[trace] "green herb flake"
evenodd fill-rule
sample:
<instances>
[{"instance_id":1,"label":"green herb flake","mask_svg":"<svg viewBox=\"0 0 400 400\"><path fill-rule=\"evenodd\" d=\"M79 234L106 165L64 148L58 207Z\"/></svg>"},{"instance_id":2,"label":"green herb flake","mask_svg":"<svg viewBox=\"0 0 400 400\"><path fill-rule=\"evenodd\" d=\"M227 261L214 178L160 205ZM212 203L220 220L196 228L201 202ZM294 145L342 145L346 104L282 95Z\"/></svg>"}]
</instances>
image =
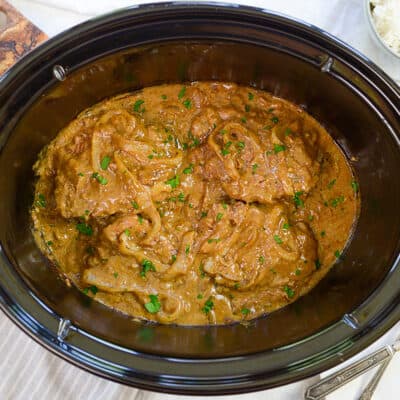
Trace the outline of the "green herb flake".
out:
<instances>
[{"instance_id":1,"label":"green herb flake","mask_svg":"<svg viewBox=\"0 0 400 400\"><path fill-rule=\"evenodd\" d=\"M316 270L319 270L320 269L322 265L319 259L316 259L314 263L316 268Z\"/></svg>"},{"instance_id":2,"label":"green herb flake","mask_svg":"<svg viewBox=\"0 0 400 400\"><path fill-rule=\"evenodd\" d=\"M303 196L303 191L298 191L300 192L295 192L293 200L294 200L294 203L297 209L297 207L302 207L304 206L304 202L300 197L302 194Z\"/></svg>"},{"instance_id":3,"label":"green herb flake","mask_svg":"<svg viewBox=\"0 0 400 400\"><path fill-rule=\"evenodd\" d=\"M297 276L301 275L301 269L300 268L296 268L295 273L296 277Z\"/></svg>"},{"instance_id":4,"label":"green herb flake","mask_svg":"<svg viewBox=\"0 0 400 400\"><path fill-rule=\"evenodd\" d=\"M171 257L171 261L169 262L174 263L176 261L177 257L174 253Z\"/></svg>"},{"instance_id":5,"label":"green herb flake","mask_svg":"<svg viewBox=\"0 0 400 400\"><path fill-rule=\"evenodd\" d=\"M139 224L143 224L143 222L144 218L139 214L137 215L139 223Z\"/></svg>"},{"instance_id":6,"label":"green herb flake","mask_svg":"<svg viewBox=\"0 0 400 400\"><path fill-rule=\"evenodd\" d=\"M289 229L291 225L288 223L284 223L282 227L284 230L288 230Z\"/></svg>"},{"instance_id":7,"label":"green herb flake","mask_svg":"<svg viewBox=\"0 0 400 400\"><path fill-rule=\"evenodd\" d=\"M143 259L141 263L142 267L142 272L141 270L140 274L142 277L146 277L146 273L152 271L152 272L156 272L156 269L154 265L151 261L147 259Z\"/></svg>"},{"instance_id":8,"label":"green herb flake","mask_svg":"<svg viewBox=\"0 0 400 400\"><path fill-rule=\"evenodd\" d=\"M264 256L260 256L259 259L258 259L261 264L263 264L265 261L265 257Z\"/></svg>"},{"instance_id":9,"label":"green herb flake","mask_svg":"<svg viewBox=\"0 0 400 400\"><path fill-rule=\"evenodd\" d=\"M244 149L245 147L245 142L241 141L240 141L236 143L236 147L240 150Z\"/></svg>"},{"instance_id":10,"label":"green herb flake","mask_svg":"<svg viewBox=\"0 0 400 400\"><path fill-rule=\"evenodd\" d=\"M272 108L271 106L267 111L268 113L272 113L274 110L273 106Z\"/></svg>"},{"instance_id":11,"label":"green herb flake","mask_svg":"<svg viewBox=\"0 0 400 400\"><path fill-rule=\"evenodd\" d=\"M211 244L212 243L217 243L221 240L218 238L211 238L206 241Z\"/></svg>"},{"instance_id":12,"label":"green herb flake","mask_svg":"<svg viewBox=\"0 0 400 400\"><path fill-rule=\"evenodd\" d=\"M150 294L149 296L150 302L144 304L145 309L149 312L149 313L154 314L160 311L161 307L161 304L158 298L158 295Z\"/></svg>"},{"instance_id":13,"label":"green herb flake","mask_svg":"<svg viewBox=\"0 0 400 400\"><path fill-rule=\"evenodd\" d=\"M250 314L251 311L247 308L243 308L242 307L241 312L244 316L248 316L246 315Z\"/></svg>"},{"instance_id":14,"label":"green herb flake","mask_svg":"<svg viewBox=\"0 0 400 400\"><path fill-rule=\"evenodd\" d=\"M140 109L143 104L144 104L144 100L140 99L138 100L134 103L134 104L133 108L135 112L143 112L144 110L144 108Z\"/></svg>"},{"instance_id":15,"label":"green herb flake","mask_svg":"<svg viewBox=\"0 0 400 400\"><path fill-rule=\"evenodd\" d=\"M186 91L186 86L182 86L182 87L179 92L178 95L178 99L182 99L185 95Z\"/></svg>"},{"instance_id":16,"label":"green herb flake","mask_svg":"<svg viewBox=\"0 0 400 400\"><path fill-rule=\"evenodd\" d=\"M313 215L309 215L308 218L308 219L310 222L314 220L314 216Z\"/></svg>"},{"instance_id":17,"label":"green herb flake","mask_svg":"<svg viewBox=\"0 0 400 400\"><path fill-rule=\"evenodd\" d=\"M46 242L47 246L52 246L53 244L53 242L52 241L48 241Z\"/></svg>"},{"instance_id":18,"label":"green herb flake","mask_svg":"<svg viewBox=\"0 0 400 400\"><path fill-rule=\"evenodd\" d=\"M242 123L247 123L247 119L244 117L243 117L240 119Z\"/></svg>"},{"instance_id":19,"label":"green herb flake","mask_svg":"<svg viewBox=\"0 0 400 400\"><path fill-rule=\"evenodd\" d=\"M46 208L47 203L44 195L42 194L38 194L36 204L37 205L43 208Z\"/></svg>"},{"instance_id":20,"label":"green herb flake","mask_svg":"<svg viewBox=\"0 0 400 400\"><path fill-rule=\"evenodd\" d=\"M278 244L283 244L283 242L281 238L277 235L274 235L273 237L275 242Z\"/></svg>"},{"instance_id":21,"label":"green herb flake","mask_svg":"<svg viewBox=\"0 0 400 400\"><path fill-rule=\"evenodd\" d=\"M277 154L280 152L284 151L286 150L286 146L277 144L274 144L274 153Z\"/></svg>"},{"instance_id":22,"label":"green herb flake","mask_svg":"<svg viewBox=\"0 0 400 400\"><path fill-rule=\"evenodd\" d=\"M199 274L202 279L205 278L206 274L204 270L202 263L199 267Z\"/></svg>"},{"instance_id":23,"label":"green herb flake","mask_svg":"<svg viewBox=\"0 0 400 400\"><path fill-rule=\"evenodd\" d=\"M194 165L192 164L191 164L183 170L183 173L187 175L188 174L192 174L193 172Z\"/></svg>"},{"instance_id":24,"label":"green herb flake","mask_svg":"<svg viewBox=\"0 0 400 400\"><path fill-rule=\"evenodd\" d=\"M90 255L94 255L95 253L95 248L93 246L90 246L86 247L85 251Z\"/></svg>"},{"instance_id":25,"label":"green herb flake","mask_svg":"<svg viewBox=\"0 0 400 400\"><path fill-rule=\"evenodd\" d=\"M295 293L295 291L291 288L289 286L285 285L283 289L284 290L286 294L289 299L294 297Z\"/></svg>"},{"instance_id":26,"label":"green herb flake","mask_svg":"<svg viewBox=\"0 0 400 400\"><path fill-rule=\"evenodd\" d=\"M279 122L279 118L275 116L274 115L271 119L271 121L275 124L277 124Z\"/></svg>"},{"instance_id":27,"label":"green herb flake","mask_svg":"<svg viewBox=\"0 0 400 400\"><path fill-rule=\"evenodd\" d=\"M161 98L162 100L166 100L167 99L167 95L163 94L162 93Z\"/></svg>"},{"instance_id":28,"label":"green herb flake","mask_svg":"<svg viewBox=\"0 0 400 400\"><path fill-rule=\"evenodd\" d=\"M203 218L207 217L208 213L207 211L202 211L201 214L200 218L202 219Z\"/></svg>"},{"instance_id":29,"label":"green herb flake","mask_svg":"<svg viewBox=\"0 0 400 400\"><path fill-rule=\"evenodd\" d=\"M149 159L153 159L155 157L153 156L155 155L151 154L147 156Z\"/></svg>"},{"instance_id":30,"label":"green herb flake","mask_svg":"<svg viewBox=\"0 0 400 400\"><path fill-rule=\"evenodd\" d=\"M226 155L230 154L229 149L232 144L231 140L230 142L229 140L224 146L222 150L221 149L221 154L225 156Z\"/></svg>"},{"instance_id":31,"label":"green herb flake","mask_svg":"<svg viewBox=\"0 0 400 400\"><path fill-rule=\"evenodd\" d=\"M214 304L212 300L211 299L210 297L205 303L202 309L202 311L206 314L207 314L214 308Z\"/></svg>"},{"instance_id":32,"label":"green herb flake","mask_svg":"<svg viewBox=\"0 0 400 400\"><path fill-rule=\"evenodd\" d=\"M216 221L220 221L223 217L223 213L218 213L216 217Z\"/></svg>"},{"instance_id":33,"label":"green herb flake","mask_svg":"<svg viewBox=\"0 0 400 400\"><path fill-rule=\"evenodd\" d=\"M197 299L203 299L204 295L203 297L203 294L198 294L197 297Z\"/></svg>"},{"instance_id":34,"label":"green herb flake","mask_svg":"<svg viewBox=\"0 0 400 400\"><path fill-rule=\"evenodd\" d=\"M124 232L124 234L128 237L130 237L131 233L129 229L125 229Z\"/></svg>"},{"instance_id":35,"label":"green herb flake","mask_svg":"<svg viewBox=\"0 0 400 400\"><path fill-rule=\"evenodd\" d=\"M326 236L326 232L325 231L321 231L320 234L321 237L325 237Z\"/></svg>"},{"instance_id":36,"label":"green herb flake","mask_svg":"<svg viewBox=\"0 0 400 400\"><path fill-rule=\"evenodd\" d=\"M179 193L178 197L178 201L181 202L185 202L185 197L184 193L180 192L182 193Z\"/></svg>"},{"instance_id":37,"label":"green herb flake","mask_svg":"<svg viewBox=\"0 0 400 400\"><path fill-rule=\"evenodd\" d=\"M92 174L92 178L96 179L101 185L106 185L108 183L107 179L99 174L99 173L96 172Z\"/></svg>"},{"instance_id":38,"label":"green herb flake","mask_svg":"<svg viewBox=\"0 0 400 400\"><path fill-rule=\"evenodd\" d=\"M185 250L185 254L188 255L190 251L190 245L186 245Z\"/></svg>"},{"instance_id":39,"label":"green herb flake","mask_svg":"<svg viewBox=\"0 0 400 400\"><path fill-rule=\"evenodd\" d=\"M179 176L178 175L174 176L174 177L170 179L165 182L166 184L171 186L172 189L177 188L180 183Z\"/></svg>"},{"instance_id":40,"label":"green herb flake","mask_svg":"<svg viewBox=\"0 0 400 400\"><path fill-rule=\"evenodd\" d=\"M269 130L273 127L269 125L264 126L262 129L265 130Z\"/></svg>"},{"instance_id":41,"label":"green herb flake","mask_svg":"<svg viewBox=\"0 0 400 400\"><path fill-rule=\"evenodd\" d=\"M254 98L254 94L250 92L248 94L248 98L251 102Z\"/></svg>"},{"instance_id":42,"label":"green herb flake","mask_svg":"<svg viewBox=\"0 0 400 400\"><path fill-rule=\"evenodd\" d=\"M118 274L119 276L118 272L114 272L113 274L114 278L118 278Z\"/></svg>"},{"instance_id":43,"label":"green herb flake","mask_svg":"<svg viewBox=\"0 0 400 400\"><path fill-rule=\"evenodd\" d=\"M345 199L343 195L340 196L331 200L330 203L332 207L336 208L339 204L343 203Z\"/></svg>"},{"instance_id":44,"label":"green herb flake","mask_svg":"<svg viewBox=\"0 0 400 400\"><path fill-rule=\"evenodd\" d=\"M80 222L76 224L76 229L81 233L87 236L92 236L93 232L93 231L92 227L84 222Z\"/></svg>"},{"instance_id":45,"label":"green herb flake","mask_svg":"<svg viewBox=\"0 0 400 400\"><path fill-rule=\"evenodd\" d=\"M81 171L80 173L79 171L78 176L83 177L84 177L84 175Z\"/></svg>"},{"instance_id":46,"label":"green herb flake","mask_svg":"<svg viewBox=\"0 0 400 400\"><path fill-rule=\"evenodd\" d=\"M131 204L133 208L137 210L138 208L139 210L139 206L137 202L135 201L131 201Z\"/></svg>"},{"instance_id":47,"label":"green herb flake","mask_svg":"<svg viewBox=\"0 0 400 400\"><path fill-rule=\"evenodd\" d=\"M334 254L336 258L340 258L341 256L341 252L338 250L337 249L334 253Z\"/></svg>"},{"instance_id":48,"label":"green herb flake","mask_svg":"<svg viewBox=\"0 0 400 400\"><path fill-rule=\"evenodd\" d=\"M185 108L189 110L191 108L192 104L191 105L191 100L187 99L185 100L184 100L182 104L183 104Z\"/></svg>"},{"instance_id":49,"label":"green herb flake","mask_svg":"<svg viewBox=\"0 0 400 400\"><path fill-rule=\"evenodd\" d=\"M240 284L239 283L235 283L233 287L234 287L235 290L238 290L240 288Z\"/></svg>"},{"instance_id":50,"label":"green herb flake","mask_svg":"<svg viewBox=\"0 0 400 400\"><path fill-rule=\"evenodd\" d=\"M87 295L89 292L89 291L94 295L96 295L98 291L98 288L94 285L87 287L83 289L83 293Z\"/></svg>"},{"instance_id":51,"label":"green herb flake","mask_svg":"<svg viewBox=\"0 0 400 400\"><path fill-rule=\"evenodd\" d=\"M293 134L293 132L290 128L286 128L284 132L285 137L286 136L289 136Z\"/></svg>"},{"instance_id":52,"label":"green herb flake","mask_svg":"<svg viewBox=\"0 0 400 400\"><path fill-rule=\"evenodd\" d=\"M351 184L352 190L353 188L354 193L358 193L359 189L359 185L356 181L352 181Z\"/></svg>"},{"instance_id":53,"label":"green herb flake","mask_svg":"<svg viewBox=\"0 0 400 400\"><path fill-rule=\"evenodd\" d=\"M335 185L336 181L336 179L334 179L328 183L328 186L327 184L328 189L330 189Z\"/></svg>"},{"instance_id":54,"label":"green herb flake","mask_svg":"<svg viewBox=\"0 0 400 400\"><path fill-rule=\"evenodd\" d=\"M226 210L228 206L227 205L224 201L222 204L223 209Z\"/></svg>"},{"instance_id":55,"label":"green herb flake","mask_svg":"<svg viewBox=\"0 0 400 400\"><path fill-rule=\"evenodd\" d=\"M246 104L245 107L245 112L249 112L250 110L250 105Z\"/></svg>"},{"instance_id":56,"label":"green herb flake","mask_svg":"<svg viewBox=\"0 0 400 400\"><path fill-rule=\"evenodd\" d=\"M252 174L255 174L257 169L259 168L257 167L259 167L257 163L256 163L252 165Z\"/></svg>"},{"instance_id":57,"label":"green herb flake","mask_svg":"<svg viewBox=\"0 0 400 400\"><path fill-rule=\"evenodd\" d=\"M109 156L105 156L101 161L100 165L102 170L107 170L108 167L110 163L111 159Z\"/></svg>"}]
</instances>

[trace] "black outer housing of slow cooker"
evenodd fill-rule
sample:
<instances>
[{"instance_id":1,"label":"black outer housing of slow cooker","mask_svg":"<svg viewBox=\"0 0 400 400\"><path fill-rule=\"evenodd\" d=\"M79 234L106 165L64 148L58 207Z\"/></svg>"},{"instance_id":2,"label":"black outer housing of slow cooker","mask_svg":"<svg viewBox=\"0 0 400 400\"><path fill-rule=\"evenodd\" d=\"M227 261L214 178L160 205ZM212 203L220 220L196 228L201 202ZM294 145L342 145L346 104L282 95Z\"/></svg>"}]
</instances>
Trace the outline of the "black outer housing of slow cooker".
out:
<instances>
[{"instance_id":1,"label":"black outer housing of slow cooker","mask_svg":"<svg viewBox=\"0 0 400 400\"><path fill-rule=\"evenodd\" d=\"M85 22L52 38L18 62L3 78L0 84L0 186L2 190L0 201L0 302L2 310L24 331L43 346L72 363L100 376L140 388L180 394L223 394L255 391L289 383L315 374L334 366L367 347L398 321L400 314L400 273L399 269L400 199L399 171L400 93L393 81L361 54L318 28L275 13L250 7L202 3L162 3L129 8ZM359 218L351 239L341 258L316 288L292 305L245 325L186 327L144 323L114 312L68 286L39 251L32 237L29 209L33 201L33 164L41 148L55 137L59 129L85 108L108 96L154 84L198 80L232 81L270 91L301 106L324 125L350 160L360 186L361 206ZM60 82L53 77L54 64L66 68L67 78Z\"/></svg>"}]
</instances>

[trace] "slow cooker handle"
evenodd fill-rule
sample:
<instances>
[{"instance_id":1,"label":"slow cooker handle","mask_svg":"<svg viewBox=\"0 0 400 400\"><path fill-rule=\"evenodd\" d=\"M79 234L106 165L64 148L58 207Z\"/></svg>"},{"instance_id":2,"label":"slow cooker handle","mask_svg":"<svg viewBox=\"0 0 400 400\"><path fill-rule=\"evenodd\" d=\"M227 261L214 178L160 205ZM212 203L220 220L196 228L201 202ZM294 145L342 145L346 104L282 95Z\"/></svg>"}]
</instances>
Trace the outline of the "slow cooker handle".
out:
<instances>
[{"instance_id":1,"label":"slow cooker handle","mask_svg":"<svg viewBox=\"0 0 400 400\"><path fill-rule=\"evenodd\" d=\"M2 76L16 61L42 42L47 39L46 33L44 33L21 14L5 0L0 0L0 76Z\"/></svg>"}]
</instances>

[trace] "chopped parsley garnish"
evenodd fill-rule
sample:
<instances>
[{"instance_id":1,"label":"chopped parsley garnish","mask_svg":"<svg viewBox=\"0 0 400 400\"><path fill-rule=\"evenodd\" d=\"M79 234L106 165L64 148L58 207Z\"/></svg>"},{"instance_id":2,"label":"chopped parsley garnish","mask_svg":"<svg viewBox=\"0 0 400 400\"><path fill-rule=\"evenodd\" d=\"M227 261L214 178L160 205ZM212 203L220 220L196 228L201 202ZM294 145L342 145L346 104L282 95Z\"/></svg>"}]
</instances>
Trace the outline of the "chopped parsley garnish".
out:
<instances>
[{"instance_id":1,"label":"chopped parsley garnish","mask_svg":"<svg viewBox=\"0 0 400 400\"><path fill-rule=\"evenodd\" d=\"M150 302L144 304L144 306L149 313L154 314L158 312L161 308L161 304L158 298L158 295L150 294L149 297L150 298Z\"/></svg>"},{"instance_id":2,"label":"chopped parsley garnish","mask_svg":"<svg viewBox=\"0 0 400 400\"><path fill-rule=\"evenodd\" d=\"M231 147L232 143L231 141L228 141L224 146L222 150L221 149L221 154L225 156L226 155L230 153L229 151L230 145Z\"/></svg>"},{"instance_id":3,"label":"chopped parsley garnish","mask_svg":"<svg viewBox=\"0 0 400 400\"><path fill-rule=\"evenodd\" d=\"M267 110L268 113L272 113L274 110L274 108L272 107Z\"/></svg>"},{"instance_id":4,"label":"chopped parsley garnish","mask_svg":"<svg viewBox=\"0 0 400 400\"><path fill-rule=\"evenodd\" d=\"M242 308L241 311L241 313L245 316L249 314L250 314L251 311L247 308Z\"/></svg>"},{"instance_id":5,"label":"chopped parsley garnish","mask_svg":"<svg viewBox=\"0 0 400 400\"><path fill-rule=\"evenodd\" d=\"M330 203L332 207L336 208L338 205L344 202L344 196L342 195L336 198L332 199Z\"/></svg>"},{"instance_id":6,"label":"chopped parsley garnish","mask_svg":"<svg viewBox=\"0 0 400 400\"><path fill-rule=\"evenodd\" d=\"M330 189L335 185L336 181L336 179L333 179L333 180L329 182L327 187L329 188L327 189Z\"/></svg>"},{"instance_id":7,"label":"chopped parsley garnish","mask_svg":"<svg viewBox=\"0 0 400 400\"><path fill-rule=\"evenodd\" d=\"M202 295L201 293L197 295L197 299L203 299L204 295L203 297L203 293Z\"/></svg>"},{"instance_id":8,"label":"chopped parsley garnish","mask_svg":"<svg viewBox=\"0 0 400 400\"><path fill-rule=\"evenodd\" d=\"M284 151L286 150L286 146L277 144L274 144L274 153L277 154L280 152Z\"/></svg>"},{"instance_id":9,"label":"chopped parsley garnish","mask_svg":"<svg viewBox=\"0 0 400 400\"><path fill-rule=\"evenodd\" d=\"M291 225L288 223L284 223L282 227L284 230L288 230L289 229Z\"/></svg>"},{"instance_id":10,"label":"chopped parsley garnish","mask_svg":"<svg viewBox=\"0 0 400 400\"><path fill-rule=\"evenodd\" d=\"M93 230L92 227L84 222L80 222L76 224L76 229L81 233L87 236L91 236L93 234Z\"/></svg>"},{"instance_id":11,"label":"chopped parsley garnish","mask_svg":"<svg viewBox=\"0 0 400 400\"><path fill-rule=\"evenodd\" d=\"M142 216L139 214L137 215L139 223L139 224L143 224L143 220L144 220Z\"/></svg>"},{"instance_id":12,"label":"chopped parsley garnish","mask_svg":"<svg viewBox=\"0 0 400 400\"><path fill-rule=\"evenodd\" d=\"M234 289L238 290L240 288L240 284L239 283L235 283L233 287L234 287Z\"/></svg>"},{"instance_id":13,"label":"chopped parsley garnish","mask_svg":"<svg viewBox=\"0 0 400 400\"><path fill-rule=\"evenodd\" d=\"M191 100L187 99L185 100L184 100L182 104L184 105L186 109L190 109L192 105L191 104Z\"/></svg>"},{"instance_id":14,"label":"chopped parsley garnish","mask_svg":"<svg viewBox=\"0 0 400 400\"><path fill-rule=\"evenodd\" d=\"M180 183L179 176L178 175L174 176L174 177L170 179L165 182L166 184L171 186L172 189L177 188Z\"/></svg>"},{"instance_id":15,"label":"chopped parsley garnish","mask_svg":"<svg viewBox=\"0 0 400 400\"><path fill-rule=\"evenodd\" d=\"M200 276L202 279L205 278L206 275L202 264L200 264L199 268Z\"/></svg>"},{"instance_id":16,"label":"chopped parsley garnish","mask_svg":"<svg viewBox=\"0 0 400 400\"><path fill-rule=\"evenodd\" d=\"M219 221L223 218L223 213L218 213L216 217L216 220Z\"/></svg>"},{"instance_id":17,"label":"chopped parsley garnish","mask_svg":"<svg viewBox=\"0 0 400 400\"><path fill-rule=\"evenodd\" d=\"M334 253L334 254L336 258L340 258L341 254L342 253L338 250L337 249Z\"/></svg>"},{"instance_id":18,"label":"chopped parsley garnish","mask_svg":"<svg viewBox=\"0 0 400 400\"><path fill-rule=\"evenodd\" d=\"M245 142L241 141L240 141L236 143L236 147L240 150L244 149L245 147Z\"/></svg>"},{"instance_id":19,"label":"chopped parsley garnish","mask_svg":"<svg viewBox=\"0 0 400 400\"><path fill-rule=\"evenodd\" d=\"M309 215L308 218L309 221L313 221L314 217L313 215Z\"/></svg>"},{"instance_id":20,"label":"chopped parsley garnish","mask_svg":"<svg viewBox=\"0 0 400 400\"><path fill-rule=\"evenodd\" d=\"M227 205L224 201L222 204L223 209L226 210L228 206Z\"/></svg>"},{"instance_id":21,"label":"chopped parsley garnish","mask_svg":"<svg viewBox=\"0 0 400 400\"><path fill-rule=\"evenodd\" d=\"M180 192L182 193L179 193L178 197L178 201L183 202L185 202L185 197L184 193Z\"/></svg>"},{"instance_id":22,"label":"chopped parsley garnish","mask_svg":"<svg viewBox=\"0 0 400 400\"><path fill-rule=\"evenodd\" d=\"M92 178L96 179L101 185L106 185L108 183L107 179L99 174L99 173L96 172L92 174Z\"/></svg>"},{"instance_id":23,"label":"chopped parsley garnish","mask_svg":"<svg viewBox=\"0 0 400 400\"><path fill-rule=\"evenodd\" d=\"M48 246L52 246L53 244L53 242L51 241L47 241L47 243L46 243Z\"/></svg>"},{"instance_id":24,"label":"chopped parsley garnish","mask_svg":"<svg viewBox=\"0 0 400 400\"><path fill-rule=\"evenodd\" d=\"M221 129L219 133L222 135L226 134L228 132L224 129Z\"/></svg>"},{"instance_id":25,"label":"chopped parsley garnish","mask_svg":"<svg viewBox=\"0 0 400 400\"><path fill-rule=\"evenodd\" d=\"M110 163L111 159L109 156L105 156L101 161L100 165L102 170L107 170L108 167Z\"/></svg>"},{"instance_id":26,"label":"chopped parsley garnish","mask_svg":"<svg viewBox=\"0 0 400 400\"><path fill-rule=\"evenodd\" d=\"M357 193L359 190L359 185L356 181L352 181L351 184L352 190L353 188L354 193Z\"/></svg>"},{"instance_id":27,"label":"chopped parsley garnish","mask_svg":"<svg viewBox=\"0 0 400 400\"><path fill-rule=\"evenodd\" d=\"M139 206L137 202L135 201L131 201L131 204L134 209L139 209Z\"/></svg>"},{"instance_id":28,"label":"chopped parsley garnish","mask_svg":"<svg viewBox=\"0 0 400 400\"><path fill-rule=\"evenodd\" d=\"M262 263L266 262L265 261L265 257L264 256L260 256L259 258L259 262Z\"/></svg>"},{"instance_id":29,"label":"chopped parsley garnish","mask_svg":"<svg viewBox=\"0 0 400 400\"><path fill-rule=\"evenodd\" d=\"M185 250L185 254L189 254L190 250L190 245L186 245Z\"/></svg>"},{"instance_id":30,"label":"chopped parsley garnish","mask_svg":"<svg viewBox=\"0 0 400 400\"><path fill-rule=\"evenodd\" d=\"M129 237L130 237L131 233L129 229L125 229L124 232L125 235Z\"/></svg>"},{"instance_id":31,"label":"chopped parsley garnish","mask_svg":"<svg viewBox=\"0 0 400 400\"><path fill-rule=\"evenodd\" d=\"M166 100L167 99L167 95L163 94L162 93L161 98L162 100Z\"/></svg>"},{"instance_id":32,"label":"chopped parsley garnish","mask_svg":"<svg viewBox=\"0 0 400 400\"><path fill-rule=\"evenodd\" d=\"M255 174L256 171L258 167L259 167L257 163L256 163L252 165L252 174Z\"/></svg>"},{"instance_id":33,"label":"chopped parsley garnish","mask_svg":"<svg viewBox=\"0 0 400 400\"><path fill-rule=\"evenodd\" d=\"M254 94L250 92L248 94L248 98L250 101L254 99Z\"/></svg>"},{"instance_id":34,"label":"chopped parsley garnish","mask_svg":"<svg viewBox=\"0 0 400 400\"><path fill-rule=\"evenodd\" d=\"M300 207L304 206L304 202L303 201L300 197L302 194L303 196L303 191L298 191L300 192L295 192L293 200L296 207Z\"/></svg>"},{"instance_id":35,"label":"chopped parsley garnish","mask_svg":"<svg viewBox=\"0 0 400 400\"><path fill-rule=\"evenodd\" d=\"M191 163L190 165L183 170L183 173L187 175L187 174L191 174L193 173L193 169L194 165Z\"/></svg>"},{"instance_id":36,"label":"chopped parsley garnish","mask_svg":"<svg viewBox=\"0 0 400 400\"><path fill-rule=\"evenodd\" d=\"M273 127L269 125L264 126L262 129L265 130L269 130Z\"/></svg>"},{"instance_id":37,"label":"chopped parsley garnish","mask_svg":"<svg viewBox=\"0 0 400 400\"><path fill-rule=\"evenodd\" d=\"M289 298L293 298L295 294L295 291L291 288L289 286L285 285L283 289L284 289L285 292L288 297Z\"/></svg>"},{"instance_id":38,"label":"chopped parsley garnish","mask_svg":"<svg viewBox=\"0 0 400 400\"><path fill-rule=\"evenodd\" d=\"M315 266L318 271L322 265L319 259L316 259L314 263L315 263Z\"/></svg>"},{"instance_id":39,"label":"chopped parsley garnish","mask_svg":"<svg viewBox=\"0 0 400 400\"><path fill-rule=\"evenodd\" d=\"M277 244L283 244L283 242L281 238L277 235L274 235L273 237L274 239Z\"/></svg>"},{"instance_id":40,"label":"chopped parsley garnish","mask_svg":"<svg viewBox=\"0 0 400 400\"><path fill-rule=\"evenodd\" d=\"M249 112L250 110L250 105L246 104L245 107L245 112Z\"/></svg>"},{"instance_id":41,"label":"chopped parsley garnish","mask_svg":"<svg viewBox=\"0 0 400 400\"><path fill-rule=\"evenodd\" d=\"M290 128L286 128L284 132L284 135L287 136L291 135L293 133L291 129Z\"/></svg>"},{"instance_id":42,"label":"chopped parsley garnish","mask_svg":"<svg viewBox=\"0 0 400 400\"><path fill-rule=\"evenodd\" d=\"M143 104L144 104L144 100L140 99L138 100L134 103L134 104L133 108L135 112L143 112L144 110L144 108L140 109Z\"/></svg>"},{"instance_id":43,"label":"chopped parsley garnish","mask_svg":"<svg viewBox=\"0 0 400 400\"><path fill-rule=\"evenodd\" d=\"M297 276L299 276L301 273L301 269L297 268L296 267L295 274Z\"/></svg>"},{"instance_id":44,"label":"chopped parsley garnish","mask_svg":"<svg viewBox=\"0 0 400 400\"><path fill-rule=\"evenodd\" d=\"M140 273L140 274L142 277L146 277L146 273L151 271L156 272L156 269L154 265L151 261L147 259L143 259L141 264L142 266L142 270Z\"/></svg>"},{"instance_id":45,"label":"chopped parsley garnish","mask_svg":"<svg viewBox=\"0 0 400 400\"><path fill-rule=\"evenodd\" d=\"M118 272L114 272L113 274L114 278L118 278L118 274L119 276Z\"/></svg>"},{"instance_id":46,"label":"chopped parsley garnish","mask_svg":"<svg viewBox=\"0 0 400 400\"><path fill-rule=\"evenodd\" d=\"M90 246L86 247L85 251L90 255L94 255L95 253L95 248L93 246Z\"/></svg>"},{"instance_id":47,"label":"chopped parsley garnish","mask_svg":"<svg viewBox=\"0 0 400 400\"><path fill-rule=\"evenodd\" d=\"M177 257L174 253L171 257L171 263L174 263L176 261Z\"/></svg>"},{"instance_id":48,"label":"chopped parsley garnish","mask_svg":"<svg viewBox=\"0 0 400 400\"><path fill-rule=\"evenodd\" d=\"M205 303L202 309L202 311L206 314L207 314L214 308L214 304L212 300L211 299L210 297Z\"/></svg>"},{"instance_id":49,"label":"chopped parsley garnish","mask_svg":"<svg viewBox=\"0 0 400 400\"><path fill-rule=\"evenodd\" d=\"M88 287L84 289L83 288L83 293L88 294L90 290L91 293L92 292L93 295L96 295L98 291L98 288L94 285Z\"/></svg>"},{"instance_id":50,"label":"chopped parsley garnish","mask_svg":"<svg viewBox=\"0 0 400 400\"><path fill-rule=\"evenodd\" d=\"M83 177L84 175L81 171L80 173L79 171L78 176Z\"/></svg>"},{"instance_id":51,"label":"chopped parsley garnish","mask_svg":"<svg viewBox=\"0 0 400 400\"><path fill-rule=\"evenodd\" d=\"M36 202L37 205L43 208L46 208L47 203L44 195L42 194L38 194L38 198Z\"/></svg>"},{"instance_id":52,"label":"chopped parsley garnish","mask_svg":"<svg viewBox=\"0 0 400 400\"><path fill-rule=\"evenodd\" d=\"M247 119L244 117L242 117L241 120L242 123L247 123Z\"/></svg>"},{"instance_id":53,"label":"chopped parsley garnish","mask_svg":"<svg viewBox=\"0 0 400 400\"><path fill-rule=\"evenodd\" d=\"M186 88L187 87L183 86L182 87L178 94L178 99L182 99L184 96L186 92Z\"/></svg>"},{"instance_id":54,"label":"chopped parsley garnish","mask_svg":"<svg viewBox=\"0 0 400 400\"><path fill-rule=\"evenodd\" d=\"M155 155L152 154L148 155L149 160L150 159L153 159L155 157L153 156Z\"/></svg>"},{"instance_id":55,"label":"chopped parsley garnish","mask_svg":"<svg viewBox=\"0 0 400 400\"><path fill-rule=\"evenodd\" d=\"M204 218L207 217L208 213L207 211L202 211L201 214L200 218Z\"/></svg>"},{"instance_id":56,"label":"chopped parsley garnish","mask_svg":"<svg viewBox=\"0 0 400 400\"><path fill-rule=\"evenodd\" d=\"M326 232L325 231L321 231L320 235L321 237L325 237L326 236Z\"/></svg>"},{"instance_id":57,"label":"chopped parsley garnish","mask_svg":"<svg viewBox=\"0 0 400 400\"><path fill-rule=\"evenodd\" d=\"M271 119L271 121L275 124L277 124L279 122L279 118L275 116L274 115Z\"/></svg>"},{"instance_id":58,"label":"chopped parsley garnish","mask_svg":"<svg viewBox=\"0 0 400 400\"><path fill-rule=\"evenodd\" d=\"M217 243L221 240L218 238L211 238L206 241L211 244L212 243Z\"/></svg>"}]
</instances>

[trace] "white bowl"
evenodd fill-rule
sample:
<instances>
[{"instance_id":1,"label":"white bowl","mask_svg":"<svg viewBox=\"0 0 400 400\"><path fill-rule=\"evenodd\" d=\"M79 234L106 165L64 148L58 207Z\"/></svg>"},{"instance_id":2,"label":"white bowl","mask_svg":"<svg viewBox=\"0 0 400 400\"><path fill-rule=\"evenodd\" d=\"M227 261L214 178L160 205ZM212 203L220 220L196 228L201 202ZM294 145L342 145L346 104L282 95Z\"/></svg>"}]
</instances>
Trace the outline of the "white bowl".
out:
<instances>
[{"instance_id":1,"label":"white bowl","mask_svg":"<svg viewBox=\"0 0 400 400\"><path fill-rule=\"evenodd\" d=\"M376 28L375 24L373 20L371 9L371 0L365 0L364 2L365 14L368 21L369 30L374 40L378 47L385 49L390 55L396 57L394 58L400 61L400 55L394 52L390 47L386 45L377 31Z\"/></svg>"}]
</instances>

